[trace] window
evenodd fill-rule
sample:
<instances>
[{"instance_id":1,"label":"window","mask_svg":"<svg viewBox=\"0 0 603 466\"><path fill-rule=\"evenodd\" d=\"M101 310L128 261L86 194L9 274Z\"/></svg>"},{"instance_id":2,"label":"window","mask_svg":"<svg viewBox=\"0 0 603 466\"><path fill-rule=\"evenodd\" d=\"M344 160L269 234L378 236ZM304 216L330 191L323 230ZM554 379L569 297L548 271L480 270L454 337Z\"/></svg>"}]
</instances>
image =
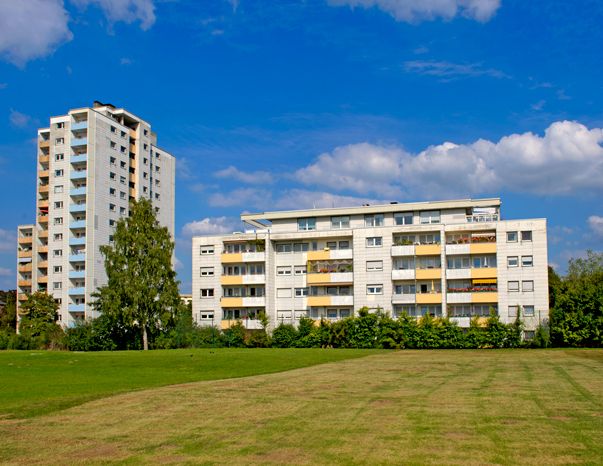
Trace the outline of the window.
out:
<instances>
[{"instance_id":1,"label":"window","mask_svg":"<svg viewBox=\"0 0 603 466\"><path fill-rule=\"evenodd\" d=\"M294 274L297 275L302 275L307 273L307 267L304 265L298 265L294 266Z\"/></svg>"},{"instance_id":2,"label":"window","mask_svg":"<svg viewBox=\"0 0 603 466\"><path fill-rule=\"evenodd\" d=\"M126 136L126 132L125 131L121 131L121 134L120 132L121 137L125 137Z\"/></svg>"},{"instance_id":3,"label":"window","mask_svg":"<svg viewBox=\"0 0 603 466\"><path fill-rule=\"evenodd\" d=\"M64 154L62 153L60 153L55 155L55 161L60 161L64 160Z\"/></svg>"},{"instance_id":4,"label":"window","mask_svg":"<svg viewBox=\"0 0 603 466\"><path fill-rule=\"evenodd\" d=\"M277 298L291 298L292 294L291 288L278 288L277 291Z\"/></svg>"},{"instance_id":5,"label":"window","mask_svg":"<svg viewBox=\"0 0 603 466\"><path fill-rule=\"evenodd\" d=\"M307 243L294 243L293 246L293 252L307 252L309 249L309 244Z\"/></svg>"},{"instance_id":6,"label":"window","mask_svg":"<svg viewBox=\"0 0 603 466\"><path fill-rule=\"evenodd\" d=\"M440 237L439 233L432 233L430 234L422 234L417 236L419 244L440 244Z\"/></svg>"},{"instance_id":7,"label":"window","mask_svg":"<svg viewBox=\"0 0 603 466\"><path fill-rule=\"evenodd\" d=\"M496 259L496 255L487 255L485 256L473 256L473 268L494 268L497 266Z\"/></svg>"},{"instance_id":8,"label":"window","mask_svg":"<svg viewBox=\"0 0 603 466\"><path fill-rule=\"evenodd\" d=\"M109 203L111 204L109 204L109 209L111 212L115 212L116 210L116 206L117 205Z\"/></svg>"},{"instance_id":9,"label":"window","mask_svg":"<svg viewBox=\"0 0 603 466\"><path fill-rule=\"evenodd\" d=\"M120 164L120 168L125 169L126 169L126 163L125 161L121 161Z\"/></svg>"},{"instance_id":10,"label":"window","mask_svg":"<svg viewBox=\"0 0 603 466\"><path fill-rule=\"evenodd\" d=\"M308 231L315 230L316 228L316 218L312 217L308 218L302 218L298 219L298 230L301 231Z\"/></svg>"},{"instance_id":11,"label":"window","mask_svg":"<svg viewBox=\"0 0 603 466\"><path fill-rule=\"evenodd\" d=\"M396 259L393 264L394 270L410 270L415 268L415 264L414 257L406 257L404 258ZM468 262L468 257L467 260Z\"/></svg>"},{"instance_id":12,"label":"window","mask_svg":"<svg viewBox=\"0 0 603 466\"><path fill-rule=\"evenodd\" d=\"M199 320L213 320L214 318L214 312L212 311L201 311L199 314Z\"/></svg>"},{"instance_id":13,"label":"window","mask_svg":"<svg viewBox=\"0 0 603 466\"><path fill-rule=\"evenodd\" d=\"M214 289L212 288L208 289L202 289L200 290L200 294L201 298L209 298L214 297Z\"/></svg>"},{"instance_id":14,"label":"window","mask_svg":"<svg viewBox=\"0 0 603 466\"><path fill-rule=\"evenodd\" d=\"M56 124L56 128L59 129L63 129L64 127L64 122L59 122L57 123Z\"/></svg>"},{"instance_id":15,"label":"window","mask_svg":"<svg viewBox=\"0 0 603 466\"><path fill-rule=\"evenodd\" d=\"M111 219L109 219L109 226L111 227L115 226L116 223L115 220Z\"/></svg>"},{"instance_id":16,"label":"window","mask_svg":"<svg viewBox=\"0 0 603 466\"><path fill-rule=\"evenodd\" d=\"M148 145L146 144L147 143L143 144L143 147L145 151L148 149Z\"/></svg>"},{"instance_id":17,"label":"window","mask_svg":"<svg viewBox=\"0 0 603 466\"><path fill-rule=\"evenodd\" d=\"M124 207L120 207L120 215L124 216L125 214L126 216L126 208Z\"/></svg>"},{"instance_id":18,"label":"window","mask_svg":"<svg viewBox=\"0 0 603 466\"><path fill-rule=\"evenodd\" d=\"M337 242L335 241L331 241L333 242L326 242L326 248L332 250L336 250L337 248Z\"/></svg>"},{"instance_id":19,"label":"window","mask_svg":"<svg viewBox=\"0 0 603 466\"><path fill-rule=\"evenodd\" d=\"M410 284L405 284L395 285L394 290L395 294L415 294L416 292L416 287L414 283L408 283Z\"/></svg>"},{"instance_id":20,"label":"window","mask_svg":"<svg viewBox=\"0 0 603 466\"><path fill-rule=\"evenodd\" d=\"M440 256L428 256L426 257L417 257L416 264L418 269L441 269L441 260Z\"/></svg>"},{"instance_id":21,"label":"window","mask_svg":"<svg viewBox=\"0 0 603 466\"><path fill-rule=\"evenodd\" d=\"M109 176L111 180L115 180L116 178L116 174L112 172L110 172Z\"/></svg>"},{"instance_id":22,"label":"window","mask_svg":"<svg viewBox=\"0 0 603 466\"><path fill-rule=\"evenodd\" d=\"M533 340L535 337L535 331L532 331L524 330L523 335L524 336L524 340L529 341Z\"/></svg>"},{"instance_id":23,"label":"window","mask_svg":"<svg viewBox=\"0 0 603 466\"><path fill-rule=\"evenodd\" d=\"M117 132L116 131L116 127L112 126L110 126L110 131L113 133Z\"/></svg>"},{"instance_id":24,"label":"window","mask_svg":"<svg viewBox=\"0 0 603 466\"><path fill-rule=\"evenodd\" d=\"M57 177L62 177L64 174L64 170L62 169L56 169L54 173L54 176Z\"/></svg>"},{"instance_id":25,"label":"window","mask_svg":"<svg viewBox=\"0 0 603 466\"><path fill-rule=\"evenodd\" d=\"M405 213L395 213L394 216L394 220L396 225L409 225L413 224L413 213L407 213L409 212Z\"/></svg>"},{"instance_id":26,"label":"window","mask_svg":"<svg viewBox=\"0 0 603 466\"><path fill-rule=\"evenodd\" d=\"M420 213L420 223L423 224L435 224L440 223L440 211L423 211L421 212Z\"/></svg>"},{"instance_id":27,"label":"window","mask_svg":"<svg viewBox=\"0 0 603 466\"><path fill-rule=\"evenodd\" d=\"M292 250L292 244L288 243L278 243L276 246L276 252L279 253L290 253Z\"/></svg>"},{"instance_id":28,"label":"window","mask_svg":"<svg viewBox=\"0 0 603 466\"><path fill-rule=\"evenodd\" d=\"M295 288L295 297L306 297L308 294L308 288Z\"/></svg>"},{"instance_id":29,"label":"window","mask_svg":"<svg viewBox=\"0 0 603 466\"><path fill-rule=\"evenodd\" d=\"M53 272L56 273L61 273L62 271L62 266L54 266L53 268Z\"/></svg>"},{"instance_id":30,"label":"window","mask_svg":"<svg viewBox=\"0 0 603 466\"><path fill-rule=\"evenodd\" d=\"M125 185L126 183L126 177L124 176L120 176L120 183Z\"/></svg>"},{"instance_id":31,"label":"window","mask_svg":"<svg viewBox=\"0 0 603 466\"><path fill-rule=\"evenodd\" d=\"M63 201L57 201L53 203L55 204L54 205L55 209L62 209L63 207Z\"/></svg>"},{"instance_id":32,"label":"window","mask_svg":"<svg viewBox=\"0 0 603 466\"><path fill-rule=\"evenodd\" d=\"M511 231L507 232L507 242L517 242L517 232L515 231Z\"/></svg>"},{"instance_id":33,"label":"window","mask_svg":"<svg viewBox=\"0 0 603 466\"><path fill-rule=\"evenodd\" d=\"M54 193L63 193L63 185L58 185L54 187Z\"/></svg>"},{"instance_id":34,"label":"window","mask_svg":"<svg viewBox=\"0 0 603 466\"><path fill-rule=\"evenodd\" d=\"M382 271L383 269L383 262L382 260L378 260L376 261L367 261L366 264L366 270L369 271Z\"/></svg>"},{"instance_id":35,"label":"window","mask_svg":"<svg viewBox=\"0 0 603 466\"><path fill-rule=\"evenodd\" d=\"M350 217L348 216L334 216L336 217L331 217L331 228L334 229L342 229L349 228L350 224Z\"/></svg>"},{"instance_id":36,"label":"window","mask_svg":"<svg viewBox=\"0 0 603 466\"><path fill-rule=\"evenodd\" d=\"M523 307L523 312L524 316L529 317L531 317L535 315L535 309L533 305L528 305Z\"/></svg>"},{"instance_id":37,"label":"window","mask_svg":"<svg viewBox=\"0 0 603 466\"><path fill-rule=\"evenodd\" d=\"M287 275L291 275L291 267L289 266L280 266L278 267L277 268L277 275L281 275L282 276Z\"/></svg>"},{"instance_id":38,"label":"window","mask_svg":"<svg viewBox=\"0 0 603 466\"><path fill-rule=\"evenodd\" d=\"M110 147L113 149L117 148L116 147L116 143L112 141L110 141Z\"/></svg>"},{"instance_id":39,"label":"window","mask_svg":"<svg viewBox=\"0 0 603 466\"><path fill-rule=\"evenodd\" d=\"M382 214L375 214L373 215L365 215L365 226L368 227L376 227L383 226L384 220L384 215Z\"/></svg>"},{"instance_id":40,"label":"window","mask_svg":"<svg viewBox=\"0 0 603 466\"><path fill-rule=\"evenodd\" d=\"M60 249L57 249L53 250L53 257L62 257L62 250Z\"/></svg>"},{"instance_id":41,"label":"window","mask_svg":"<svg viewBox=\"0 0 603 466\"><path fill-rule=\"evenodd\" d=\"M120 199L124 199L125 201L126 197L127 197L125 192L121 192L120 190Z\"/></svg>"},{"instance_id":42,"label":"window","mask_svg":"<svg viewBox=\"0 0 603 466\"><path fill-rule=\"evenodd\" d=\"M508 284L508 291L511 292L518 292L519 290L519 281L509 281Z\"/></svg>"},{"instance_id":43,"label":"window","mask_svg":"<svg viewBox=\"0 0 603 466\"><path fill-rule=\"evenodd\" d=\"M116 189L114 188L110 188L109 191L110 195L115 197L116 195Z\"/></svg>"},{"instance_id":44,"label":"window","mask_svg":"<svg viewBox=\"0 0 603 466\"><path fill-rule=\"evenodd\" d=\"M533 256L529 255L531 256L522 256L521 259L522 267L532 267L533 265Z\"/></svg>"},{"instance_id":45,"label":"window","mask_svg":"<svg viewBox=\"0 0 603 466\"><path fill-rule=\"evenodd\" d=\"M518 256L510 256L507 258L508 266L509 267L518 267Z\"/></svg>"},{"instance_id":46,"label":"window","mask_svg":"<svg viewBox=\"0 0 603 466\"><path fill-rule=\"evenodd\" d=\"M200 248L200 255L213 255L214 253L214 246L212 245L201 245Z\"/></svg>"},{"instance_id":47,"label":"window","mask_svg":"<svg viewBox=\"0 0 603 466\"><path fill-rule=\"evenodd\" d=\"M55 145L60 145L64 144L64 138L60 137L62 138L56 138L55 141Z\"/></svg>"},{"instance_id":48,"label":"window","mask_svg":"<svg viewBox=\"0 0 603 466\"><path fill-rule=\"evenodd\" d=\"M147 158L143 158L143 164L146 165L148 164L148 160Z\"/></svg>"},{"instance_id":49,"label":"window","mask_svg":"<svg viewBox=\"0 0 603 466\"><path fill-rule=\"evenodd\" d=\"M214 267L201 267L200 270L200 276L214 276Z\"/></svg>"},{"instance_id":50,"label":"window","mask_svg":"<svg viewBox=\"0 0 603 466\"><path fill-rule=\"evenodd\" d=\"M339 249L341 250L346 249L344 250L350 249L350 242L346 240L347 241L339 241Z\"/></svg>"},{"instance_id":51,"label":"window","mask_svg":"<svg viewBox=\"0 0 603 466\"><path fill-rule=\"evenodd\" d=\"M116 158L112 156L110 158L110 165L114 166L116 163Z\"/></svg>"},{"instance_id":52,"label":"window","mask_svg":"<svg viewBox=\"0 0 603 466\"><path fill-rule=\"evenodd\" d=\"M383 285L381 284L376 284L372 285L367 285L367 294L370 295L379 295L383 294Z\"/></svg>"},{"instance_id":53,"label":"window","mask_svg":"<svg viewBox=\"0 0 603 466\"><path fill-rule=\"evenodd\" d=\"M122 146L120 146L120 151L123 153L127 152L126 151L126 147Z\"/></svg>"},{"instance_id":54,"label":"window","mask_svg":"<svg viewBox=\"0 0 603 466\"><path fill-rule=\"evenodd\" d=\"M367 237L366 240L366 246L369 247L381 247L382 245L382 237Z\"/></svg>"},{"instance_id":55,"label":"window","mask_svg":"<svg viewBox=\"0 0 603 466\"><path fill-rule=\"evenodd\" d=\"M522 291L525 292L533 292L534 290L534 282L531 280L524 280L526 281L522 281Z\"/></svg>"},{"instance_id":56,"label":"window","mask_svg":"<svg viewBox=\"0 0 603 466\"><path fill-rule=\"evenodd\" d=\"M521 241L524 242L531 242L532 240L532 231L521 231Z\"/></svg>"},{"instance_id":57,"label":"window","mask_svg":"<svg viewBox=\"0 0 603 466\"><path fill-rule=\"evenodd\" d=\"M62 241L63 238L63 234L61 233L57 233L53 235L54 242L55 241Z\"/></svg>"},{"instance_id":58,"label":"window","mask_svg":"<svg viewBox=\"0 0 603 466\"><path fill-rule=\"evenodd\" d=\"M62 225L63 223L63 218L61 217L55 217L54 220L54 225Z\"/></svg>"},{"instance_id":59,"label":"window","mask_svg":"<svg viewBox=\"0 0 603 466\"><path fill-rule=\"evenodd\" d=\"M516 318L517 316L518 311L518 307L517 305L513 305L508 307L508 317L512 318Z\"/></svg>"},{"instance_id":60,"label":"window","mask_svg":"<svg viewBox=\"0 0 603 466\"><path fill-rule=\"evenodd\" d=\"M54 290L58 290L62 289L62 282L53 282L53 288Z\"/></svg>"},{"instance_id":61,"label":"window","mask_svg":"<svg viewBox=\"0 0 603 466\"><path fill-rule=\"evenodd\" d=\"M143 131L144 136L147 136L148 135L148 131L149 130L145 129Z\"/></svg>"}]
</instances>

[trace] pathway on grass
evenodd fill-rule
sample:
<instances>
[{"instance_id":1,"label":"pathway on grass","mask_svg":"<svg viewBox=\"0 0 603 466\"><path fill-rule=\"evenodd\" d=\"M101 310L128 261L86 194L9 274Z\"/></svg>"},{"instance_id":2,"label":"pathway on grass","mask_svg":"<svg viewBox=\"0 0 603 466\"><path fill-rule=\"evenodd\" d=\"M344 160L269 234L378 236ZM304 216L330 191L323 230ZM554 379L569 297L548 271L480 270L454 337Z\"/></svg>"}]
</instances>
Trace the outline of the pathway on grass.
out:
<instances>
[{"instance_id":1,"label":"pathway on grass","mask_svg":"<svg viewBox=\"0 0 603 466\"><path fill-rule=\"evenodd\" d=\"M601 464L603 453L603 351L505 350L497 351L406 351L385 353L290 371L244 378L193 383L122 394L35 419L0 422L0 462L31 464L124 461L131 463L308 464L529 464Z\"/></svg>"}]
</instances>

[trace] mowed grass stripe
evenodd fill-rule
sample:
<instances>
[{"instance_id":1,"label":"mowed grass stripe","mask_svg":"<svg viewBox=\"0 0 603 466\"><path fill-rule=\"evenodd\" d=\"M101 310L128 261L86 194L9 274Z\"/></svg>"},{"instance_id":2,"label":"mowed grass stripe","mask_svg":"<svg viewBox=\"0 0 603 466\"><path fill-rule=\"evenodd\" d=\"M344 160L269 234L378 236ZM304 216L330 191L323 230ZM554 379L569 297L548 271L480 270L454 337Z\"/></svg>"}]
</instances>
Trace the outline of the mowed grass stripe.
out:
<instances>
[{"instance_id":1,"label":"mowed grass stripe","mask_svg":"<svg viewBox=\"0 0 603 466\"><path fill-rule=\"evenodd\" d=\"M323 363L375 354L376 350L267 349L228 349L221 348L213 351L208 349L83 353L30 351L0 351L0 418L21 418L46 414L107 396L128 391L195 381L241 377L289 370Z\"/></svg>"},{"instance_id":2,"label":"mowed grass stripe","mask_svg":"<svg viewBox=\"0 0 603 466\"><path fill-rule=\"evenodd\" d=\"M0 422L0 461L19 464L123 463L132 464L161 463L220 464L455 464L472 465L495 464L601 464L603 453L603 413L588 397L584 397L555 366L563 369L598 401L603 391L603 359L598 357L582 357L579 352L502 350L498 351L413 351L393 352L290 371L238 379L210 381L129 393L102 399L43 417Z\"/></svg>"}]
</instances>

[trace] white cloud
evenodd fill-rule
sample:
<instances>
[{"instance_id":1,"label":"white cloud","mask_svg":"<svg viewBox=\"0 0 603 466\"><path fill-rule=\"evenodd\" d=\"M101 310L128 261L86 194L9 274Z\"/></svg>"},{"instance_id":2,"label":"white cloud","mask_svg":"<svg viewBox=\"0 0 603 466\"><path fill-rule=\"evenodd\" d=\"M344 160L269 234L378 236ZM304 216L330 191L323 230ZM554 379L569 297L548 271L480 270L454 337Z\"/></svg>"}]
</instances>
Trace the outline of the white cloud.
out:
<instances>
[{"instance_id":1,"label":"white cloud","mask_svg":"<svg viewBox=\"0 0 603 466\"><path fill-rule=\"evenodd\" d=\"M227 207L240 206L242 205L259 209L262 209L270 205L272 196L271 192L268 190L253 188L243 188L224 193L215 193L209 196L208 201L209 205L215 207Z\"/></svg>"},{"instance_id":2,"label":"white cloud","mask_svg":"<svg viewBox=\"0 0 603 466\"><path fill-rule=\"evenodd\" d=\"M245 172L238 170L235 166L230 166L215 173L214 176L219 178L234 179L249 184L267 184L272 183L273 177L271 173L264 171Z\"/></svg>"},{"instance_id":3,"label":"white cloud","mask_svg":"<svg viewBox=\"0 0 603 466\"><path fill-rule=\"evenodd\" d=\"M9 117L10 122L12 126L20 128L26 127L31 120L30 116L17 111L11 109Z\"/></svg>"},{"instance_id":4,"label":"white cloud","mask_svg":"<svg viewBox=\"0 0 603 466\"><path fill-rule=\"evenodd\" d=\"M595 234L603 237L603 217L594 215L593 215L588 218L588 224L590 228L593 232Z\"/></svg>"},{"instance_id":5,"label":"white cloud","mask_svg":"<svg viewBox=\"0 0 603 466\"><path fill-rule=\"evenodd\" d=\"M16 233L12 231L4 229L0 229L0 252L15 252L17 245L16 237Z\"/></svg>"},{"instance_id":6,"label":"white cloud","mask_svg":"<svg viewBox=\"0 0 603 466\"><path fill-rule=\"evenodd\" d=\"M387 147L365 143L338 147L333 152L320 155L314 163L296 172L298 179L305 184L326 187L330 190L342 192L349 191L365 195L435 198L439 197L464 196L481 193L497 193L504 189L516 192L526 192L538 194L561 195L582 191L603 190L603 129L597 128L589 129L580 123L568 121L552 123L545 131L544 136L529 133L507 135L496 142L481 139L469 144L456 144L448 142L435 146L431 146L418 154L409 154L401 148Z\"/></svg>"},{"instance_id":7,"label":"white cloud","mask_svg":"<svg viewBox=\"0 0 603 466\"><path fill-rule=\"evenodd\" d=\"M240 223L239 219L223 216L221 217L207 217L200 220L187 223L182 227L182 235L187 238L194 236L201 235L224 234L230 233L235 230Z\"/></svg>"},{"instance_id":8,"label":"white cloud","mask_svg":"<svg viewBox=\"0 0 603 466\"><path fill-rule=\"evenodd\" d=\"M358 206L366 203L373 204L383 204L385 201L361 197L347 196L338 195L326 192L313 191L297 189L292 189L282 193L274 205L275 209L299 209L322 208L343 207Z\"/></svg>"},{"instance_id":9,"label":"white cloud","mask_svg":"<svg viewBox=\"0 0 603 466\"><path fill-rule=\"evenodd\" d=\"M398 21L411 22L440 18L450 20L459 15L464 17L482 22L488 21L495 13L500 5L500 0L327 0L331 6L348 6L352 8L359 7L367 9L375 7L389 14Z\"/></svg>"},{"instance_id":10,"label":"white cloud","mask_svg":"<svg viewBox=\"0 0 603 466\"><path fill-rule=\"evenodd\" d=\"M496 78L509 78L506 74L499 70L491 68L485 68L482 64L478 63L461 64L444 61L424 60L414 60L404 62L404 68L406 72L430 76L435 76L448 81L458 78L467 77L477 77L486 76Z\"/></svg>"},{"instance_id":11,"label":"white cloud","mask_svg":"<svg viewBox=\"0 0 603 466\"><path fill-rule=\"evenodd\" d=\"M72 34L68 27L69 16L63 5L63 0L1 0L0 5L0 57L18 66L22 66L30 60L48 55L54 51L59 45L72 39Z\"/></svg>"},{"instance_id":12,"label":"white cloud","mask_svg":"<svg viewBox=\"0 0 603 466\"><path fill-rule=\"evenodd\" d=\"M155 8L153 0L70 0L76 5L82 8L92 5L98 6L104 13L110 23L124 22L130 24L139 20L141 29L148 30L154 23L156 18L154 12Z\"/></svg>"}]
</instances>

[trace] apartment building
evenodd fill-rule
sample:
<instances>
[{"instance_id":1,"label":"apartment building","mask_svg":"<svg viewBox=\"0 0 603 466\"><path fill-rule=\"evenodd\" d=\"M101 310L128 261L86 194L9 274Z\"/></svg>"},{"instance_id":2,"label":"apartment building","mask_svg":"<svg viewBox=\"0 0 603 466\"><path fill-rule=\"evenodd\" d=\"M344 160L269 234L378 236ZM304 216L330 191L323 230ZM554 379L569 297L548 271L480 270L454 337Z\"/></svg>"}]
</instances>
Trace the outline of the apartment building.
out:
<instances>
[{"instance_id":1,"label":"apartment building","mask_svg":"<svg viewBox=\"0 0 603 466\"><path fill-rule=\"evenodd\" d=\"M60 305L59 318L64 326L72 325L77 319L92 318L96 316L90 305L92 292L106 283L103 259L99 247L110 243L117 220L129 215L129 202L134 199L147 198L153 202L159 222L174 233L175 159L171 154L157 146L157 138L149 123L124 109L96 101L92 107L73 109L64 115L51 117L49 127L38 130L36 203L35 224L18 227L17 303L21 303L30 293L40 290L50 293Z\"/></svg>"},{"instance_id":2,"label":"apartment building","mask_svg":"<svg viewBox=\"0 0 603 466\"><path fill-rule=\"evenodd\" d=\"M369 205L359 207L301 210L242 215L241 219L251 229L225 236L201 236L193 238L193 313L197 323L227 328L240 319L248 329L260 328L256 315L265 310L273 326L281 322L296 324L302 316L335 320L351 316L362 307L390 312L394 318L404 313L418 318L428 313L435 316L447 316L466 328L472 317L486 318L493 308L504 322L513 322L520 311L529 335L540 323L548 319L548 289L546 219L502 220L500 198L487 199Z\"/></svg>"}]
</instances>

